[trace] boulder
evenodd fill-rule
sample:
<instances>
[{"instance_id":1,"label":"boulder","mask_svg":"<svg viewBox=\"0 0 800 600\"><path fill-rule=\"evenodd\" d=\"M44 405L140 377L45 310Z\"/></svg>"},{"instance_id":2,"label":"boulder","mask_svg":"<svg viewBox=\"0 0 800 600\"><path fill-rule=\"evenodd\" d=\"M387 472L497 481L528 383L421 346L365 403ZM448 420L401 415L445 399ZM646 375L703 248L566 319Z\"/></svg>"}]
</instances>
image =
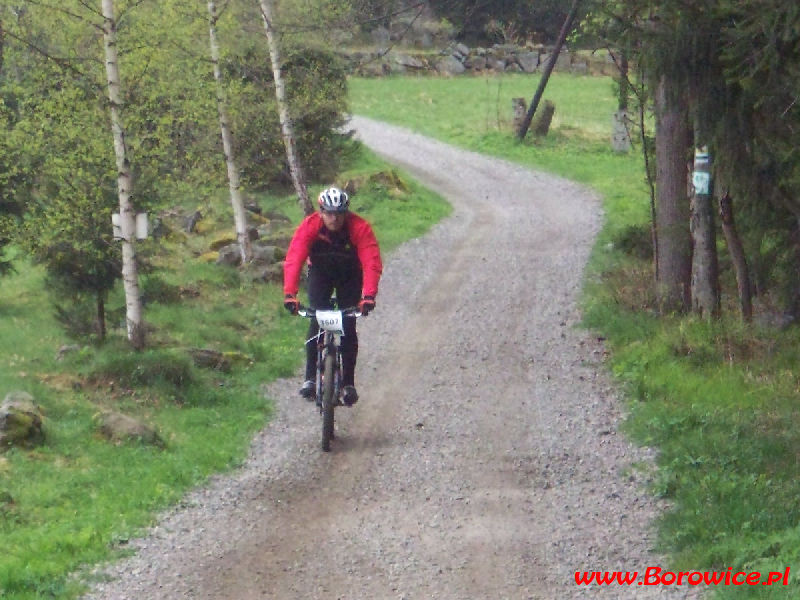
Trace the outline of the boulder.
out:
<instances>
[{"instance_id":1,"label":"boulder","mask_svg":"<svg viewBox=\"0 0 800 600\"><path fill-rule=\"evenodd\" d=\"M209 246L210 250L219 250L224 247L237 242L236 237L229 234L224 234L219 236L212 240Z\"/></svg>"},{"instance_id":2,"label":"boulder","mask_svg":"<svg viewBox=\"0 0 800 600\"><path fill-rule=\"evenodd\" d=\"M224 372L229 372L231 368L231 362L222 352L211 349L199 348L192 348L188 351L195 365L202 368L206 368L218 370Z\"/></svg>"},{"instance_id":3,"label":"boulder","mask_svg":"<svg viewBox=\"0 0 800 600\"><path fill-rule=\"evenodd\" d=\"M569 71L571 66L572 61L572 57L570 53L566 50L562 49L558 56L556 61L555 70L562 71Z\"/></svg>"},{"instance_id":4,"label":"boulder","mask_svg":"<svg viewBox=\"0 0 800 600\"><path fill-rule=\"evenodd\" d=\"M390 190L393 189L406 193L410 191L408 185L398 173L397 171L390 169L391 170L377 172L372 174L367 178L369 182L374 185L376 184L384 187Z\"/></svg>"},{"instance_id":5,"label":"boulder","mask_svg":"<svg viewBox=\"0 0 800 600\"><path fill-rule=\"evenodd\" d=\"M257 265L251 264L246 266L242 271L241 276L243 280L247 280L256 283L271 283L282 284L283 280L283 262L277 262L270 265Z\"/></svg>"},{"instance_id":6,"label":"boulder","mask_svg":"<svg viewBox=\"0 0 800 600\"><path fill-rule=\"evenodd\" d=\"M395 62L399 65L408 69L421 70L427 68L426 63L416 57L404 54L400 54L395 57Z\"/></svg>"},{"instance_id":7,"label":"boulder","mask_svg":"<svg viewBox=\"0 0 800 600\"><path fill-rule=\"evenodd\" d=\"M188 233L193 233L196 231L198 222L204 217L200 211L196 211L184 219L184 230Z\"/></svg>"},{"instance_id":8,"label":"boulder","mask_svg":"<svg viewBox=\"0 0 800 600\"><path fill-rule=\"evenodd\" d=\"M253 244L252 249L252 262L259 265L268 265L279 261L285 258L285 252L281 249L274 245Z\"/></svg>"},{"instance_id":9,"label":"boulder","mask_svg":"<svg viewBox=\"0 0 800 600\"><path fill-rule=\"evenodd\" d=\"M38 445L44 440L43 424L44 416L43 410L35 402L33 396L26 392L20 391L13 391L7 394L0 408L0 451L7 449L12 446L31 447Z\"/></svg>"},{"instance_id":10,"label":"boulder","mask_svg":"<svg viewBox=\"0 0 800 600\"><path fill-rule=\"evenodd\" d=\"M163 447L164 443L157 431L151 426L130 416L117 412L109 411L95 415L94 421L97 432L105 439L114 443L136 442Z\"/></svg>"},{"instance_id":11,"label":"boulder","mask_svg":"<svg viewBox=\"0 0 800 600\"><path fill-rule=\"evenodd\" d=\"M238 266L241 262L241 250L238 243L232 243L219 249L218 256L216 260L217 264L229 266Z\"/></svg>"},{"instance_id":12,"label":"boulder","mask_svg":"<svg viewBox=\"0 0 800 600\"><path fill-rule=\"evenodd\" d=\"M258 203L254 201L247 201L244 206L246 210L252 213L257 214L262 214L262 209Z\"/></svg>"},{"instance_id":13,"label":"boulder","mask_svg":"<svg viewBox=\"0 0 800 600\"><path fill-rule=\"evenodd\" d=\"M468 47L462 43L457 43L453 49L453 55L457 57L462 59L468 56L470 52Z\"/></svg>"},{"instance_id":14,"label":"boulder","mask_svg":"<svg viewBox=\"0 0 800 600\"><path fill-rule=\"evenodd\" d=\"M77 344L72 344L68 345L62 345L57 352L55 358L56 361L62 361L66 355L75 353L81 351L81 346Z\"/></svg>"},{"instance_id":15,"label":"boulder","mask_svg":"<svg viewBox=\"0 0 800 600\"><path fill-rule=\"evenodd\" d=\"M487 60L485 55L477 55L477 54L469 57L465 60L464 65L467 69L470 69L476 71L481 71L487 68Z\"/></svg>"},{"instance_id":16,"label":"boulder","mask_svg":"<svg viewBox=\"0 0 800 600\"><path fill-rule=\"evenodd\" d=\"M487 62L487 67L495 71L500 72L504 71L506 67L507 62L503 59L494 58L490 58Z\"/></svg>"},{"instance_id":17,"label":"boulder","mask_svg":"<svg viewBox=\"0 0 800 600\"><path fill-rule=\"evenodd\" d=\"M281 213L274 211L268 211L263 213L265 217L269 219L270 222L281 222L287 224L291 224L291 219L285 215Z\"/></svg>"},{"instance_id":18,"label":"boulder","mask_svg":"<svg viewBox=\"0 0 800 600\"><path fill-rule=\"evenodd\" d=\"M438 72L448 75L455 75L464 73L466 69L463 63L453 56L446 56L438 61L436 64L436 68Z\"/></svg>"},{"instance_id":19,"label":"boulder","mask_svg":"<svg viewBox=\"0 0 800 600\"><path fill-rule=\"evenodd\" d=\"M517 55L517 61L521 68L526 73L535 73L539 65L539 54L536 52L524 52Z\"/></svg>"}]
</instances>

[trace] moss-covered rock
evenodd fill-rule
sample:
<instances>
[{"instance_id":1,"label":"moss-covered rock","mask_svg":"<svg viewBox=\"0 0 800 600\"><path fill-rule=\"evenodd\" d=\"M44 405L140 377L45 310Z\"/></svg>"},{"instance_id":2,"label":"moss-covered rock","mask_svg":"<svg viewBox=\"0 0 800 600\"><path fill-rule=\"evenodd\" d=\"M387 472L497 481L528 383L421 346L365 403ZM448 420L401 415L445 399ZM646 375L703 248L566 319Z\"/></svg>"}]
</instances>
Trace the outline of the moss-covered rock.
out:
<instances>
[{"instance_id":1,"label":"moss-covered rock","mask_svg":"<svg viewBox=\"0 0 800 600\"><path fill-rule=\"evenodd\" d=\"M24 391L11 391L5 398L0 408L0 452L13 446L24 447L31 447L41 444L44 440L43 424L44 420L44 413L41 407L35 403L33 396Z\"/></svg>"},{"instance_id":2,"label":"moss-covered rock","mask_svg":"<svg viewBox=\"0 0 800 600\"><path fill-rule=\"evenodd\" d=\"M212 241L209 246L210 250L217 251L226 246L237 243L238 239L234 235L227 233L216 236Z\"/></svg>"},{"instance_id":3,"label":"moss-covered rock","mask_svg":"<svg viewBox=\"0 0 800 600\"><path fill-rule=\"evenodd\" d=\"M114 443L120 443L133 442L163 447L163 440L154 427L130 416L117 412L109 411L96 414L93 419L95 427L99 435L105 439Z\"/></svg>"}]
</instances>

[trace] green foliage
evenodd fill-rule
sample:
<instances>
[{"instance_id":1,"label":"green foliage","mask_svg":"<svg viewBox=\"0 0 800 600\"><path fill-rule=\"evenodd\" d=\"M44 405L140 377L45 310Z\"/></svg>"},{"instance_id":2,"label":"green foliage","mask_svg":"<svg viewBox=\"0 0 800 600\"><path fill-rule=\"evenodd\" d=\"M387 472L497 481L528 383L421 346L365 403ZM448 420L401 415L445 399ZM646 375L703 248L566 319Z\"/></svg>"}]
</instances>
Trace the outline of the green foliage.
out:
<instances>
[{"instance_id":1,"label":"green foliage","mask_svg":"<svg viewBox=\"0 0 800 600\"><path fill-rule=\"evenodd\" d=\"M321 48L305 46L291 46L283 49L284 57L283 73L286 81L291 116L295 130L298 153L308 177L312 179L328 179L338 170L345 138L335 130L346 122L347 102L347 80L344 66L333 52ZM265 61L266 50L261 40L252 40L252 44L224 58L225 79L238 82L231 90L231 103L230 110L235 134L235 154L241 163L243 182L252 188L260 188L271 183L289 183L284 142L279 134L280 126L275 97L273 75L269 61Z\"/></svg>"},{"instance_id":2,"label":"green foliage","mask_svg":"<svg viewBox=\"0 0 800 600\"><path fill-rule=\"evenodd\" d=\"M11 134L17 117L1 95L0 97L0 160L0 276L9 272L12 268L11 261L4 259L4 250L14 237L23 206L32 186L31 179L24 163L24 154L15 146Z\"/></svg>"},{"instance_id":3,"label":"green foliage","mask_svg":"<svg viewBox=\"0 0 800 600\"><path fill-rule=\"evenodd\" d=\"M489 2L474 0L454 0L448 2L432 3L431 7L437 16L445 18L456 26L458 39L473 43L503 43L535 38L543 42L554 42L569 10L570 4L567 0L547 0L533 3L520 0L508 0ZM515 32L512 36L507 35L509 31Z\"/></svg>"},{"instance_id":4,"label":"green foliage","mask_svg":"<svg viewBox=\"0 0 800 600\"><path fill-rule=\"evenodd\" d=\"M171 304L179 302L181 298L181 291L179 286L169 283L162 277L158 275L150 275L142 278L140 282L140 290L144 304L149 304L155 302L165 304Z\"/></svg>"},{"instance_id":5,"label":"green foliage","mask_svg":"<svg viewBox=\"0 0 800 600\"><path fill-rule=\"evenodd\" d=\"M171 350L155 349L136 353L121 354L123 353L106 354L91 367L90 377L113 380L123 387L133 389L152 386L165 385L173 386L176 390L182 387L189 387L197 378L190 358L183 352Z\"/></svg>"},{"instance_id":6,"label":"green foliage","mask_svg":"<svg viewBox=\"0 0 800 600\"><path fill-rule=\"evenodd\" d=\"M47 286L60 306L68 299L90 298L103 300L121 273L119 251L111 237L111 215L116 204L114 165L108 160L110 138L105 121L96 104L87 104L84 90L63 86L61 90L50 90L49 97L40 100L38 109L17 124L15 135L36 138L27 147L38 159L39 171L35 177L35 190L28 203L22 226L20 241L36 262L45 264L53 285Z\"/></svg>"},{"instance_id":7,"label":"green foliage","mask_svg":"<svg viewBox=\"0 0 800 600\"><path fill-rule=\"evenodd\" d=\"M614 246L623 252L642 260L648 260L652 259L652 252L653 248L651 227L646 224L639 224L637 225L628 225L612 238L612 242Z\"/></svg>"},{"instance_id":8,"label":"green foliage","mask_svg":"<svg viewBox=\"0 0 800 600\"><path fill-rule=\"evenodd\" d=\"M711 152L717 189L731 193L739 228L746 242L747 259L754 268L760 294L777 291L784 307L796 314L800 309L800 282L797 277L800 206L800 164L794 131L800 127L800 112L795 91L800 83L800 12L794 3L778 0L760 3L717 2L705 1L688 4L669 0L647 4L624 0L595 4L583 30L596 36L598 46L609 46L630 58L642 70L642 105L647 105L648 87L665 76L670 93L688 97L696 145L707 145ZM782 249L770 258L763 255L760 241L764 237L778 243Z\"/></svg>"},{"instance_id":9,"label":"green foliage","mask_svg":"<svg viewBox=\"0 0 800 600\"><path fill-rule=\"evenodd\" d=\"M3 249L14 238L36 261L47 266L58 316L73 336L104 322L103 305L120 276L120 247L111 238L111 216L119 204L102 47L98 42L99 12L78 0L69 0L54 8L30 2L16 12L0 7L5 33L0 80L0 126L6 131L0 142L0 273L11 266L3 257ZM191 193L203 198L226 183L216 106L216 93L209 59L208 16L203 5L190 7L180 0L161 2L116 2L125 138L134 181L132 201L137 212L163 208L174 197ZM254 4L228 4L219 25L237 158L243 169L243 184L260 189L286 182L285 151L278 120L271 66L262 30L246 24L261 21ZM285 76L294 118L299 152L309 177L333 178L344 155L346 137L334 131L345 122L347 84L344 71L330 51L297 43L283 47ZM147 268L145 254L137 252L140 272ZM98 312L92 319L86 308L93 304ZM25 213L20 232L17 225L24 207Z\"/></svg>"}]
</instances>

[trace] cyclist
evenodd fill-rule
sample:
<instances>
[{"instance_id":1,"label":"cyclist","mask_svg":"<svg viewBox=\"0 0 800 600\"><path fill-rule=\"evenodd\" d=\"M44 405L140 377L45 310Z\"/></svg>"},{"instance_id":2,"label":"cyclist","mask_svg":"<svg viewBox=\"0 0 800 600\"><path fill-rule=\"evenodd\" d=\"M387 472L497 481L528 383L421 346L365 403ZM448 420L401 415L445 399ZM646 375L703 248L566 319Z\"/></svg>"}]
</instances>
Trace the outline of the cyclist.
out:
<instances>
[{"instance_id":1,"label":"cyclist","mask_svg":"<svg viewBox=\"0 0 800 600\"><path fill-rule=\"evenodd\" d=\"M305 217L295 232L289 246L284 264L284 307L295 315L299 307L297 296L301 271L304 263L308 262L307 288L310 306L315 309L332 309L331 299L335 291L339 307L357 306L362 314L366 315L375 308L375 300L382 271L382 264L379 246L371 226L365 219L349 211L349 198L347 193L334 186L321 191L318 198L319 211ZM342 367L343 403L349 407L358 401L354 378L358 349L355 317L345 317L343 325L342 349ZM299 392L306 399L313 400L315 395L315 377L317 366L316 339L319 329L316 321L311 319L306 344L306 363L305 380Z\"/></svg>"}]
</instances>

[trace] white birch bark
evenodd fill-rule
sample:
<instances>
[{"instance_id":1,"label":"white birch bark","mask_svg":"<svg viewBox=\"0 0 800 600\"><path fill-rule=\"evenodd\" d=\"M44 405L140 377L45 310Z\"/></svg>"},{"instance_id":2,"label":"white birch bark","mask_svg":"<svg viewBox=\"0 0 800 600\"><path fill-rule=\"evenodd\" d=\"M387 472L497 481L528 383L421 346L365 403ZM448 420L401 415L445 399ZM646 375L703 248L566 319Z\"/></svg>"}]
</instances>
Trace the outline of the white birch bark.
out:
<instances>
[{"instance_id":1,"label":"white birch bark","mask_svg":"<svg viewBox=\"0 0 800 600\"><path fill-rule=\"evenodd\" d=\"M234 224L243 264L248 263L252 257L252 248L247 229L247 222L246 213L240 190L240 178L233 151L232 134L230 128L230 123L227 112L224 86L219 65L219 47L216 34L216 27L218 15L214 0L208 0L210 48L217 94L217 105L228 178L231 202L234 216Z\"/></svg>"},{"instance_id":2,"label":"white birch bark","mask_svg":"<svg viewBox=\"0 0 800 600\"><path fill-rule=\"evenodd\" d=\"M135 235L135 212L131 200L132 179L130 166L127 156L124 128L121 113L121 104L120 80L116 42L116 26L113 0L101 0L102 4L104 46L112 129L118 174L118 190L122 238L122 275L126 301L126 318L128 338L134 348L141 349L144 345L144 329L142 319L142 308L138 285L138 278L134 247Z\"/></svg>"},{"instance_id":3,"label":"white birch bark","mask_svg":"<svg viewBox=\"0 0 800 600\"><path fill-rule=\"evenodd\" d=\"M692 285L692 304L694 312L708 319L719 317L720 309L719 274L710 175L710 159L705 147L696 149L693 176L693 193L691 201L691 217L690 228L693 244L691 283Z\"/></svg>"},{"instance_id":4,"label":"white birch bark","mask_svg":"<svg viewBox=\"0 0 800 600\"><path fill-rule=\"evenodd\" d=\"M309 200L305 179L300 161L297 153L294 129L289 110L284 80L282 74L282 63L277 33L274 28L273 23L274 22L272 0L260 0L260 5L265 28L265 32L269 48L275 84L276 97L284 142L291 175L300 205L305 214L310 214L314 210Z\"/></svg>"}]
</instances>

